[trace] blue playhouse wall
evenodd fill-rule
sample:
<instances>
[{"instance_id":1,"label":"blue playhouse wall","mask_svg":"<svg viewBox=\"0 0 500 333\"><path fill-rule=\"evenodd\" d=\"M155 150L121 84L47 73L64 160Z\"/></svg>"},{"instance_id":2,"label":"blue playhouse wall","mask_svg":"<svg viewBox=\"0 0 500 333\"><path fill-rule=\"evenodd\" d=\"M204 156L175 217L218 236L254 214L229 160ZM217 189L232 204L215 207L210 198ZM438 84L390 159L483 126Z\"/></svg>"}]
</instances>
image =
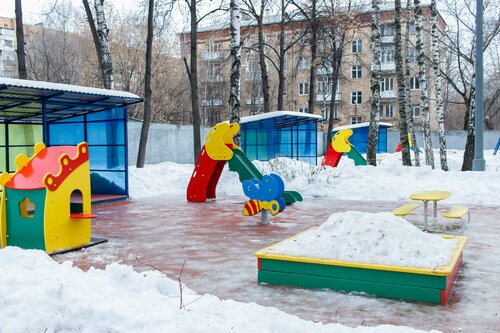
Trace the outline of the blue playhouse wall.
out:
<instances>
[{"instance_id":1,"label":"blue playhouse wall","mask_svg":"<svg viewBox=\"0 0 500 333\"><path fill-rule=\"evenodd\" d=\"M309 123L286 127L277 128L274 119L267 119L259 121L241 124L241 148L250 160L257 160L266 161L278 157L286 157L314 164L316 164L317 134L316 123Z\"/></svg>"},{"instance_id":2,"label":"blue playhouse wall","mask_svg":"<svg viewBox=\"0 0 500 333\"><path fill-rule=\"evenodd\" d=\"M352 128L353 134L349 139L349 142L361 153L366 153L367 149L368 137L368 131L369 129L367 125L366 127L360 127ZM377 149L377 153L387 153L387 127L381 125L379 128ZM339 131L335 130L332 133L332 137Z\"/></svg>"},{"instance_id":3,"label":"blue playhouse wall","mask_svg":"<svg viewBox=\"0 0 500 333\"><path fill-rule=\"evenodd\" d=\"M115 108L115 109L88 114L81 116L69 118L49 123L48 128L48 146L67 145L75 145L83 141L88 142L90 160L91 182L92 193L101 194L105 194L128 195L127 130L127 113L126 108Z\"/></svg>"}]
</instances>

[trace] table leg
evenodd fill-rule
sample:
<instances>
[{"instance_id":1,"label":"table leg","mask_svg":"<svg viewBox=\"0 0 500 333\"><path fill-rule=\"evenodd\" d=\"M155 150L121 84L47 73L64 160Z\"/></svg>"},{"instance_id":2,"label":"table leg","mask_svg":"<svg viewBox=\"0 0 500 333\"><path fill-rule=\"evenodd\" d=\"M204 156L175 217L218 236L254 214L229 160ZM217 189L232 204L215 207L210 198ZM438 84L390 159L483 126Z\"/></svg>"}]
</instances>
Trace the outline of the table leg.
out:
<instances>
[{"instance_id":1,"label":"table leg","mask_svg":"<svg viewBox=\"0 0 500 333\"><path fill-rule=\"evenodd\" d=\"M428 203L427 201L423 201L424 205L424 232L427 232L428 213Z\"/></svg>"},{"instance_id":2,"label":"table leg","mask_svg":"<svg viewBox=\"0 0 500 333\"><path fill-rule=\"evenodd\" d=\"M434 201L434 221L437 217L437 201Z\"/></svg>"}]
</instances>

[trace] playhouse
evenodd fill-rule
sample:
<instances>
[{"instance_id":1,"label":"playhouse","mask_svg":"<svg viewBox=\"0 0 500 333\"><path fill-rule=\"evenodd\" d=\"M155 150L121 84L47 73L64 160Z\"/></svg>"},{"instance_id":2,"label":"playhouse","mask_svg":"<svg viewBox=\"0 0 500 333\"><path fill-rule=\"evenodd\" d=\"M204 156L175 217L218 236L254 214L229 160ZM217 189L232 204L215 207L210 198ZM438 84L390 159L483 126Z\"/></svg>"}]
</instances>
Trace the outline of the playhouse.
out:
<instances>
[{"instance_id":1,"label":"playhouse","mask_svg":"<svg viewBox=\"0 0 500 333\"><path fill-rule=\"evenodd\" d=\"M324 120L321 116L312 114L288 111L275 111L241 118L240 124L241 130L241 150L252 160L259 160L264 161L279 157L286 157L307 162L312 164L316 164L317 152L317 122Z\"/></svg>"},{"instance_id":2,"label":"playhouse","mask_svg":"<svg viewBox=\"0 0 500 333\"><path fill-rule=\"evenodd\" d=\"M353 133L349 139L350 143L356 148L359 153L366 153L367 149L368 141L369 122L365 122L361 123L343 126L337 127L332 130L332 137L339 131L347 129L351 129ZM379 127L377 149L377 153L387 153L387 128L394 126L389 123L380 122Z\"/></svg>"},{"instance_id":3,"label":"playhouse","mask_svg":"<svg viewBox=\"0 0 500 333\"><path fill-rule=\"evenodd\" d=\"M52 253L91 245L91 219L96 216L91 213L89 151L87 143L83 142L75 146L60 146L46 148L43 143L39 143L34 146L34 155L28 158L25 154L19 154L15 161L17 166L15 173L11 174L4 172L0 175L0 183L3 187L0 209L0 235L1 247L10 246L16 246L28 249L39 249ZM78 202L71 201L74 196L80 198Z\"/></svg>"},{"instance_id":4,"label":"playhouse","mask_svg":"<svg viewBox=\"0 0 500 333\"><path fill-rule=\"evenodd\" d=\"M109 201L128 197L128 163L127 130L128 106L142 101L139 96L126 92L36 81L0 78L0 171L14 172L16 168L15 157L21 153L31 157L35 152L33 148L35 143L43 142L46 147L76 145L83 141L87 143L89 151L92 195L94 201Z\"/></svg>"}]
</instances>

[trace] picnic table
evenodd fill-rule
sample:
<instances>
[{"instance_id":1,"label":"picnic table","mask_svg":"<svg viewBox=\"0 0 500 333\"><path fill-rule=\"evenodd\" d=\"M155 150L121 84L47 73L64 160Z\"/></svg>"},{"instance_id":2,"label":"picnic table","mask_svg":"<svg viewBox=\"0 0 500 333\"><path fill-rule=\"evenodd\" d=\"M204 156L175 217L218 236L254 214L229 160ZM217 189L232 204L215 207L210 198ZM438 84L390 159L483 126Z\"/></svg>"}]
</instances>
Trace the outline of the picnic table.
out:
<instances>
[{"instance_id":1,"label":"picnic table","mask_svg":"<svg viewBox=\"0 0 500 333\"><path fill-rule=\"evenodd\" d=\"M419 191L414 193L410 195L410 199L415 200L423 201L424 207L424 231L427 231L428 215L428 202L434 202L434 209L433 213L434 215L434 219L438 218L437 217L437 202L445 199L451 196L453 193L446 191L432 190L427 191Z\"/></svg>"}]
</instances>

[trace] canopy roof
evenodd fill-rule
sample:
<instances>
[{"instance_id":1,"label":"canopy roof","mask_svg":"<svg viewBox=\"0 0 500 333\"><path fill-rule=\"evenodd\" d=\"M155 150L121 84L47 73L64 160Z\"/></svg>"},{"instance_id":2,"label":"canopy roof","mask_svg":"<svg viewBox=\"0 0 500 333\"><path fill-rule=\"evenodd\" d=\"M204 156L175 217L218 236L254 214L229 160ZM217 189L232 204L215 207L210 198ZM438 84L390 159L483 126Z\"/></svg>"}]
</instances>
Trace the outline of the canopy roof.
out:
<instances>
[{"instance_id":1,"label":"canopy roof","mask_svg":"<svg viewBox=\"0 0 500 333\"><path fill-rule=\"evenodd\" d=\"M141 102L141 98L134 94L126 92L78 86L46 82L4 78L0 78L0 123L43 123L44 118L48 122L79 116L85 114L122 107Z\"/></svg>"},{"instance_id":2,"label":"canopy roof","mask_svg":"<svg viewBox=\"0 0 500 333\"><path fill-rule=\"evenodd\" d=\"M323 120L322 116L306 113L290 111L273 111L275 112L270 112L241 118L240 124L244 124L248 125L252 123L267 121L271 120L274 124L276 128L280 128L287 127L296 126L308 123L312 123L317 122Z\"/></svg>"}]
</instances>

